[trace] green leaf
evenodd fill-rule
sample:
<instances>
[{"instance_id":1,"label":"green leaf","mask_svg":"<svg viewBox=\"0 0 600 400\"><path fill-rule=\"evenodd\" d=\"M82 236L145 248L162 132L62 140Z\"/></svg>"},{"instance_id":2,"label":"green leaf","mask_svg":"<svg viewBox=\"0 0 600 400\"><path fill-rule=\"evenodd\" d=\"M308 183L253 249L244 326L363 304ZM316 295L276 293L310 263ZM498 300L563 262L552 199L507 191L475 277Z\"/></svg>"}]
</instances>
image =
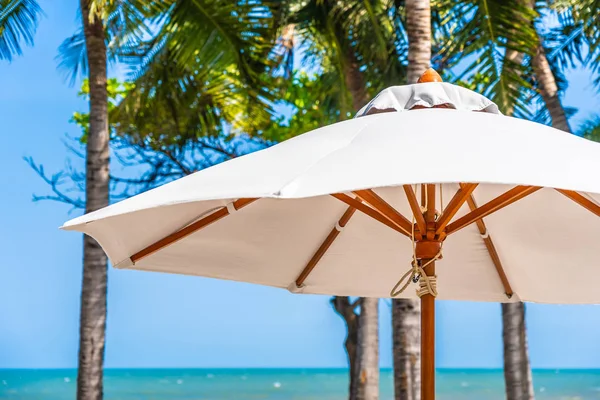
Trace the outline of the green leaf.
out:
<instances>
[{"instance_id":1,"label":"green leaf","mask_svg":"<svg viewBox=\"0 0 600 400\"><path fill-rule=\"evenodd\" d=\"M13 56L22 54L22 42L29 46L33 45L33 38L39 19L44 14L35 0L0 0L0 60L6 60L11 61Z\"/></svg>"}]
</instances>

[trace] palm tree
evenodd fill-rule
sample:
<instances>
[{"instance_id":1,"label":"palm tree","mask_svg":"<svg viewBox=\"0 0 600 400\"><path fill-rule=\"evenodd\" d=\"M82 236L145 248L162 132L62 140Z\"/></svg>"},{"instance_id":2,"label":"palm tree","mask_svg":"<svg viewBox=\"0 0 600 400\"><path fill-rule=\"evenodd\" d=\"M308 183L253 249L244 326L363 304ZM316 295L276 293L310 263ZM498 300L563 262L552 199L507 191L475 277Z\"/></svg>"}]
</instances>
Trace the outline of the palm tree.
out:
<instances>
[{"instance_id":1,"label":"palm tree","mask_svg":"<svg viewBox=\"0 0 600 400\"><path fill-rule=\"evenodd\" d=\"M420 399L420 317L420 303L418 300L392 299L393 355L394 377L394 391L396 400L416 400Z\"/></svg>"},{"instance_id":2,"label":"palm tree","mask_svg":"<svg viewBox=\"0 0 600 400\"><path fill-rule=\"evenodd\" d=\"M520 302L515 303L502 303L503 334L504 368L506 395L508 400L525 400L534 399L534 392L530 366L529 361L527 340L525 324L525 305Z\"/></svg>"},{"instance_id":3,"label":"palm tree","mask_svg":"<svg viewBox=\"0 0 600 400\"><path fill-rule=\"evenodd\" d=\"M114 40L120 32L127 32L127 38L137 35L144 19L142 2L135 0L128 1L80 0L80 11L82 20L82 29L63 43L60 48L61 67L71 68L73 78L80 72L87 73L89 85L89 123L85 137L86 151L85 194L85 212L92 212L109 204L110 181L109 168L109 138L107 76L107 62L124 43ZM107 294L107 257L96 241L88 236L84 236L83 263L83 272L80 313L80 329L77 390L77 399L103 399L103 368L105 341Z\"/></svg>"},{"instance_id":4,"label":"palm tree","mask_svg":"<svg viewBox=\"0 0 600 400\"><path fill-rule=\"evenodd\" d=\"M533 399L534 395L531 370L529 363L528 349L525 324L525 305L521 303L508 303L502 305L503 327L505 380L508 399ZM556 75L559 65L552 66L548 59L542 35L537 31L538 42L534 54L530 57L530 62L535 81L535 85L548 113L553 127L572 133L567 119L567 114L560 100L560 86ZM581 53L581 41L576 42L578 36L572 37L573 27L568 24L558 29L568 32L567 38L563 36L559 48L568 52L562 57L572 57ZM577 1L572 3L572 7L578 7L584 14L592 9L591 4ZM594 50L593 37L588 39L588 45ZM563 12L570 13L572 9L563 9ZM530 7L534 6L534 2L528 2ZM579 34L583 35L584 31L582 28ZM591 50L590 57L595 53ZM568 45L569 40L574 44ZM573 18L566 20L573 22ZM575 53L568 54L569 50ZM530 24L534 26L534 20Z\"/></svg>"},{"instance_id":5,"label":"palm tree","mask_svg":"<svg viewBox=\"0 0 600 400\"><path fill-rule=\"evenodd\" d=\"M395 400L420 400L420 304L419 300L403 299L392 299L393 354ZM432 35L431 26L431 9L429 0L405 0L406 32L408 39L408 57L407 80L408 84L416 83L422 73L431 66Z\"/></svg>"},{"instance_id":6,"label":"palm tree","mask_svg":"<svg viewBox=\"0 0 600 400\"><path fill-rule=\"evenodd\" d=\"M378 307L379 299L375 298L362 298L360 306L360 316L358 324L357 341L357 365L353 382L355 386L351 391L350 400L375 400L379 399L379 350Z\"/></svg>"},{"instance_id":7,"label":"palm tree","mask_svg":"<svg viewBox=\"0 0 600 400\"><path fill-rule=\"evenodd\" d=\"M259 22L269 17L260 4L249 5L245 2L230 2L208 1L80 0L82 28L61 45L61 67L89 75L89 98L90 102L89 125L86 137L86 213L108 205L110 188L109 163L109 138L107 83L107 61L118 59L134 63L139 81L138 91L132 91L131 101L126 103L134 111L149 111L145 107L154 101L177 108L179 101L185 101L188 106L195 105L196 113L184 121L203 126L203 133L224 120L215 120L220 116L238 109L231 104L232 95L224 104L228 88L237 84L255 82L257 65L264 67L264 63L257 62L256 52L265 51L270 25ZM101 399L103 395L102 373L105 341L107 277L107 258L98 244L89 236L84 237L83 281L81 299L78 386L77 399ZM185 84L192 89L197 82L203 82L211 81L210 91L198 102L199 90L172 90ZM171 134L170 145L181 139L178 129ZM152 83L159 99L145 92ZM169 87L160 86L166 75L173 84ZM173 114L178 128L184 129L177 114ZM215 79L228 73L232 74L231 78ZM198 49L204 49L201 61L198 55ZM256 90L253 99L262 94L260 90ZM160 28L156 34L149 26ZM244 108L251 108L250 103L243 103ZM210 77L205 74L209 70L214 72ZM259 31L259 35L247 35ZM146 101L141 107L139 101Z\"/></svg>"},{"instance_id":8,"label":"palm tree","mask_svg":"<svg viewBox=\"0 0 600 400\"><path fill-rule=\"evenodd\" d=\"M419 78L431 65L432 32L431 29L431 10L430 1L424 0L406 0L405 4L406 24L406 29L408 40L408 56L407 79L408 84L416 83Z\"/></svg>"},{"instance_id":9,"label":"palm tree","mask_svg":"<svg viewBox=\"0 0 600 400\"><path fill-rule=\"evenodd\" d=\"M505 385L508 400L524 400L535 399L533 382L528 351L525 317L525 304L519 303L502 303L504 365ZM566 114L559 97L559 90L554 73L547 58L545 49L538 35L538 43L535 49L535 54L530 57L530 63L537 89L548 112L552 125L557 128L571 133ZM523 54L519 52L516 58L520 65L523 60ZM530 7L534 7L533 2L529 2ZM532 26L535 21L530 21Z\"/></svg>"},{"instance_id":10,"label":"palm tree","mask_svg":"<svg viewBox=\"0 0 600 400\"><path fill-rule=\"evenodd\" d=\"M98 13L91 12L91 1L81 0L80 4L88 67L89 71L90 119L86 148L86 212L91 212L109 205L109 145L107 81L107 60L106 33L103 20ZM106 319L107 267L107 258L99 244L89 236L84 236L83 279L81 297L79 359L78 363L77 398L82 400L103 399L103 367Z\"/></svg>"},{"instance_id":11,"label":"palm tree","mask_svg":"<svg viewBox=\"0 0 600 400\"><path fill-rule=\"evenodd\" d=\"M33 38L39 19L43 12L35 0L0 0L0 60L6 60L11 61L14 55L20 55L22 52L21 43L23 42L29 45L33 45Z\"/></svg>"},{"instance_id":12,"label":"palm tree","mask_svg":"<svg viewBox=\"0 0 600 400\"><path fill-rule=\"evenodd\" d=\"M549 62L543 45L539 43L536 49L536 54L531 58L531 63L537 85L536 85L551 118L552 126L567 132L571 132L566 113L561 103L559 89L553 72Z\"/></svg>"}]
</instances>

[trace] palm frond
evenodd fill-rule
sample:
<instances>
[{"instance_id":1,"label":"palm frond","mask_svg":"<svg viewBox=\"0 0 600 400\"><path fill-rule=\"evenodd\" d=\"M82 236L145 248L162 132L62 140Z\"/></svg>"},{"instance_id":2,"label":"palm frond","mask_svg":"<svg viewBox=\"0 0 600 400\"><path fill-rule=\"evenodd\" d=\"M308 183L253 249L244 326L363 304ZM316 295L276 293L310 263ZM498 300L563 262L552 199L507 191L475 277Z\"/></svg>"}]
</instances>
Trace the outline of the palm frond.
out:
<instances>
[{"instance_id":1,"label":"palm frond","mask_svg":"<svg viewBox=\"0 0 600 400\"><path fill-rule=\"evenodd\" d=\"M112 117L116 123L118 134L159 146L179 146L184 147L187 142L196 140L201 137L216 137L241 133L252 134L270 122L271 110L264 104L257 105L256 100L250 97L233 64L224 71L207 68L201 63L185 66L170 62L171 58L168 46L163 46L163 50L156 54L144 73L135 80L135 88L130 91L121 103Z\"/></svg>"},{"instance_id":2,"label":"palm frond","mask_svg":"<svg viewBox=\"0 0 600 400\"><path fill-rule=\"evenodd\" d=\"M585 41L582 28L572 21L572 19L561 18L562 22L558 27L551 29L543 35L543 39L549 60L556 61L561 69L574 68L577 63L585 63L584 45Z\"/></svg>"},{"instance_id":3,"label":"palm frond","mask_svg":"<svg viewBox=\"0 0 600 400\"><path fill-rule=\"evenodd\" d=\"M442 21L448 23L453 23L454 27L444 48L447 57L456 60L471 58L473 61L468 64L459 78L463 79L471 77L478 73L489 78L479 82L485 94L497 101L501 108L514 107L526 108L522 101L521 88L527 88L531 86L525 78L523 66L517 62L505 61L505 52L509 50L530 55L535 54L535 49L539 41L533 23L538 13L521 2L509 2L502 0L440 0L440 5L447 10Z\"/></svg>"},{"instance_id":4,"label":"palm frond","mask_svg":"<svg viewBox=\"0 0 600 400\"><path fill-rule=\"evenodd\" d=\"M65 78L71 86L74 85L78 77L88 75L88 69L86 47L84 32L80 29L61 43L58 49L58 54L56 58L58 65L58 69L63 72Z\"/></svg>"},{"instance_id":5,"label":"palm frond","mask_svg":"<svg viewBox=\"0 0 600 400\"><path fill-rule=\"evenodd\" d=\"M197 59L201 59L203 63L215 65L236 65L242 78L248 82L256 82L258 76L269 66L267 57L275 37L275 28L272 18L272 7L277 7L276 2L239 0L228 2L222 2L206 0L181 0L175 2L163 27L170 35L170 52L174 60L180 64L193 63Z\"/></svg>"},{"instance_id":6,"label":"palm frond","mask_svg":"<svg viewBox=\"0 0 600 400\"><path fill-rule=\"evenodd\" d=\"M103 18L105 28L108 60L112 63L127 56L138 47L151 32L150 24L160 15L164 8L155 3L142 0L92 0L89 18ZM79 77L87 75L87 61L85 37L83 29L79 28L77 32L63 41L59 47L57 56L58 68L63 72L65 77L72 86Z\"/></svg>"},{"instance_id":7,"label":"palm frond","mask_svg":"<svg viewBox=\"0 0 600 400\"><path fill-rule=\"evenodd\" d=\"M572 53L576 55L578 60L592 69L597 76L594 80L596 85L600 88L600 20L599 16L600 4L600 0L555 0L551 2L553 9L557 11L562 25L569 29L570 35L566 37L567 46L564 50L567 56ZM586 44L588 48L587 56L583 57L580 52L582 47L582 43Z\"/></svg>"},{"instance_id":8,"label":"palm frond","mask_svg":"<svg viewBox=\"0 0 600 400\"><path fill-rule=\"evenodd\" d=\"M585 122L580 129L578 133L580 137L581 136L587 139L595 141L600 143L600 118L596 117Z\"/></svg>"},{"instance_id":9,"label":"palm frond","mask_svg":"<svg viewBox=\"0 0 600 400\"><path fill-rule=\"evenodd\" d=\"M407 62L406 57L407 41L403 26L403 6L392 0L370 0L362 2L341 2L333 0L310 0L308 1L291 1L291 10L288 21L296 27L298 48L302 49L302 64L304 68L316 73L320 80L326 79L334 90L328 91L333 97L330 102L337 105L340 117L345 118L353 113L353 100L346 77L350 71L359 70L364 89L370 96L387 86L402 84L405 80Z\"/></svg>"},{"instance_id":10,"label":"palm frond","mask_svg":"<svg viewBox=\"0 0 600 400\"><path fill-rule=\"evenodd\" d=\"M11 61L13 56L22 54L22 43L31 46L33 43L33 39L39 20L43 13L36 0L0 0L0 60L6 60Z\"/></svg>"}]
</instances>

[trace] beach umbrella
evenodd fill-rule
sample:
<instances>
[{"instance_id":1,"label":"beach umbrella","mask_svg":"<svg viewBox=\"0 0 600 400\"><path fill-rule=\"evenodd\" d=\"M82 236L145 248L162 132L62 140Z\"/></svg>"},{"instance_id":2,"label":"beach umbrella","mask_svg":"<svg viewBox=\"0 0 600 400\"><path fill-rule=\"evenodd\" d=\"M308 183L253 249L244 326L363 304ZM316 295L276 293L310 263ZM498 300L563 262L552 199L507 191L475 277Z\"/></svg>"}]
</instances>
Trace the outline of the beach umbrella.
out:
<instances>
[{"instance_id":1,"label":"beach umbrella","mask_svg":"<svg viewBox=\"0 0 600 400\"><path fill-rule=\"evenodd\" d=\"M541 124L500 115L495 104L477 93L440 81L387 88L357 114L358 118L320 128L264 150L234 159L67 222L62 228L87 233L99 242L115 267L211 277L286 288L292 292L350 296L420 298L422 306L422 399L434 399L434 298L493 302L600 303L600 264L596 253L600 231L600 145Z\"/></svg>"}]
</instances>

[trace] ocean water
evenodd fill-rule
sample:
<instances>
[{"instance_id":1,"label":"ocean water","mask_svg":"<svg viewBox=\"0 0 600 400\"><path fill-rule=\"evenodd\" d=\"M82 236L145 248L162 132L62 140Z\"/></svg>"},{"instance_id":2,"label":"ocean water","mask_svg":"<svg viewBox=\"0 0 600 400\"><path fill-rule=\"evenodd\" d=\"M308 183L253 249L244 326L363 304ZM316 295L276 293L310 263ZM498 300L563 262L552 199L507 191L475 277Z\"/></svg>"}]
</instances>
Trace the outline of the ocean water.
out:
<instances>
[{"instance_id":1,"label":"ocean water","mask_svg":"<svg viewBox=\"0 0 600 400\"><path fill-rule=\"evenodd\" d=\"M105 400L208 400L243 399L256 400L260 399L279 400L345 400L347 396L347 371L340 369L110 369L105 371ZM69 400L75 398L76 370L0 370L0 398L26 400ZM454 370L439 370L437 374L437 396L439 400L459 399L472 400L477 399L504 400L502 370ZM569 400L600 399L600 370L538 370L533 373L536 396L538 400ZM381 370L381 400L393 399L392 376L391 370Z\"/></svg>"}]
</instances>

